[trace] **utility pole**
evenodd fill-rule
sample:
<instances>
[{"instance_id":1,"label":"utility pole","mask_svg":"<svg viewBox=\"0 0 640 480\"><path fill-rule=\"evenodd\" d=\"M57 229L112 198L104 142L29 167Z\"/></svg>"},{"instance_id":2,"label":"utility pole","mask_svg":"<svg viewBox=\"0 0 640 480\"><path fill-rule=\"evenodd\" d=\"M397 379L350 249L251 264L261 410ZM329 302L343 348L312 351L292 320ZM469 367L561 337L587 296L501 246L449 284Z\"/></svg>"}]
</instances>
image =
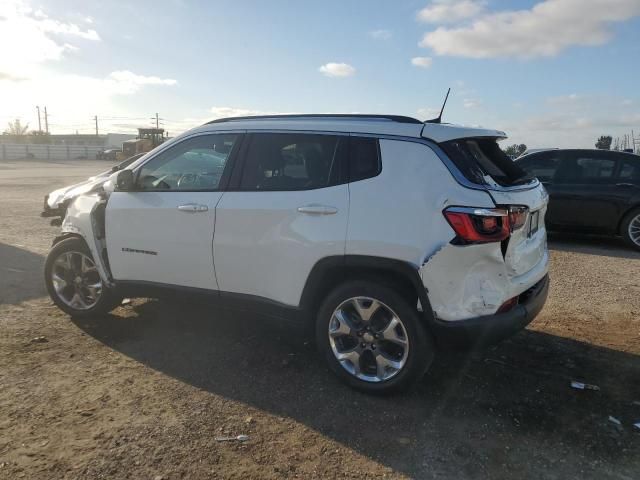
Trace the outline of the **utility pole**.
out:
<instances>
[{"instance_id":1,"label":"utility pole","mask_svg":"<svg viewBox=\"0 0 640 480\"><path fill-rule=\"evenodd\" d=\"M48 117L47 108L45 105L44 110L45 128L47 134L49 134Z\"/></svg>"},{"instance_id":2,"label":"utility pole","mask_svg":"<svg viewBox=\"0 0 640 480\"><path fill-rule=\"evenodd\" d=\"M156 111L155 116L156 117L151 117L150 119L155 122L156 129L158 129L160 124L160 121L165 119L159 118L159 115Z\"/></svg>"},{"instance_id":3,"label":"utility pole","mask_svg":"<svg viewBox=\"0 0 640 480\"><path fill-rule=\"evenodd\" d=\"M41 125L40 107L36 106L38 118L38 131L40 132L42 131L41 126Z\"/></svg>"},{"instance_id":4,"label":"utility pole","mask_svg":"<svg viewBox=\"0 0 640 480\"><path fill-rule=\"evenodd\" d=\"M95 124L95 135L98 136L99 136L98 118L98 116L96 115L94 116Z\"/></svg>"}]
</instances>

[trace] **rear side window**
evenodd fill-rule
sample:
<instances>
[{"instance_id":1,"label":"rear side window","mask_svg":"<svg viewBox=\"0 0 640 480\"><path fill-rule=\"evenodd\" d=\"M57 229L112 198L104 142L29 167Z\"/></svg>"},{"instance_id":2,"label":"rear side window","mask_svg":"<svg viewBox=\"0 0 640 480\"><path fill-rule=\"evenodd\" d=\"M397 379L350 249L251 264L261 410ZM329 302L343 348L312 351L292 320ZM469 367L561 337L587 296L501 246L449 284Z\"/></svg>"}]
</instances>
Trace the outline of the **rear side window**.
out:
<instances>
[{"instance_id":1,"label":"rear side window","mask_svg":"<svg viewBox=\"0 0 640 480\"><path fill-rule=\"evenodd\" d=\"M373 138L357 137L350 137L349 164L349 181L353 182L377 176L381 171L378 139Z\"/></svg>"},{"instance_id":2,"label":"rear side window","mask_svg":"<svg viewBox=\"0 0 640 480\"><path fill-rule=\"evenodd\" d=\"M640 158L635 161L627 160L623 161L621 167L619 175L619 179L633 182L640 183Z\"/></svg>"},{"instance_id":3,"label":"rear side window","mask_svg":"<svg viewBox=\"0 0 640 480\"><path fill-rule=\"evenodd\" d=\"M613 177L616 164L615 160L599 157L595 155L585 154L579 154L565 159L557 171L554 180L560 183L579 183L577 184L604 183L609 182Z\"/></svg>"},{"instance_id":4,"label":"rear side window","mask_svg":"<svg viewBox=\"0 0 640 480\"><path fill-rule=\"evenodd\" d=\"M252 135L246 154L240 185L241 190L278 191L307 190L326 187L336 183L340 172L337 159L341 156L347 137L311 134L258 134Z\"/></svg>"},{"instance_id":5,"label":"rear side window","mask_svg":"<svg viewBox=\"0 0 640 480\"><path fill-rule=\"evenodd\" d=\"M552 180L559 165L560 159L557 155L540 154L542 155L537 155L533 158L519 160L517 164L523 168L530 176L538 178L542 182L549 182Z\"/></svg>"},{"instance_id":6,"label":"rear side window","mask_svg":"<svg viewBox=\"0 0 640 480\"><path fill-rule=\"evenodd\" d=\"M491 177L498 185L509 186L525 183L532 178L502 151L494 139L482 138L467 138L445 142L439 145L468 180L478 184L485 184L487 176Z\"/></svg>"}]
</instances>

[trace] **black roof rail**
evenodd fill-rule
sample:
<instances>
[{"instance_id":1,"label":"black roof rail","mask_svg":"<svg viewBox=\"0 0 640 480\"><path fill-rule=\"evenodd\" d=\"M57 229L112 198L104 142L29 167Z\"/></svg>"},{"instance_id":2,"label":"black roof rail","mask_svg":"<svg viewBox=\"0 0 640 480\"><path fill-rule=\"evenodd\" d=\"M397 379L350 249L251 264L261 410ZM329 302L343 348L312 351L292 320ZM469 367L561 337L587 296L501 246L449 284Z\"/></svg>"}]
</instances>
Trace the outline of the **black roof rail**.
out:
<instances>
[{"instance_id":1,"label":"black roof rail","mask_svg":"<svg viewBox=\"0 0 640 480\"><path fill-rule=\"evenodd\" d=\"M398 123L417 124L423 124L420 120L411 117L398 115L384 115L374 114L370 115L364 114L284 114L282 115L268 115L246 116L232 117L216 119L205 123L208 124L222 123L231 121L250 120L288 119L296 119L300 118L305 119L326 118L328 119L333 118L375 120L386 120Z\"/></svg>"}]
</instances>

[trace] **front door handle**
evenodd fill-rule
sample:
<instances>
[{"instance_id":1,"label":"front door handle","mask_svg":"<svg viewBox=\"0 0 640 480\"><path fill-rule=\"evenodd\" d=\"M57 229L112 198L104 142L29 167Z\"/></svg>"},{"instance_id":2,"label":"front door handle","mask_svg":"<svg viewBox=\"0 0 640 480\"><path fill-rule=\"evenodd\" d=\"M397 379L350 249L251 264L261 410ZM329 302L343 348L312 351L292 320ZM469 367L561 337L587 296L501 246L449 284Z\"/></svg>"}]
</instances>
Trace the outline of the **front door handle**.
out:
<instances>
[{"instance_id":1,"label":"front door handle","mask_svg":"<svg viewBox=\"0 0 640 480\"><path fill-rule=\"evenodd\" d=\"M298 212L311 215L332 215L337 213L338 209L334 207L322 205L313 204L311 205L302 206L297 209Z\"/></svg>"},{"instance_id":2,"label":"front door handle","mask_svg":"<svg viewBox=\"0 0 640 480\"><path fill-rule=\"evenodd\" d=\"M208 210L208 206L206 205L198 204L194 203L190 203L188 204L180 205L177 207L179 211L187 213L192 213L207 212Z\"/></svg>"}]
</instances>

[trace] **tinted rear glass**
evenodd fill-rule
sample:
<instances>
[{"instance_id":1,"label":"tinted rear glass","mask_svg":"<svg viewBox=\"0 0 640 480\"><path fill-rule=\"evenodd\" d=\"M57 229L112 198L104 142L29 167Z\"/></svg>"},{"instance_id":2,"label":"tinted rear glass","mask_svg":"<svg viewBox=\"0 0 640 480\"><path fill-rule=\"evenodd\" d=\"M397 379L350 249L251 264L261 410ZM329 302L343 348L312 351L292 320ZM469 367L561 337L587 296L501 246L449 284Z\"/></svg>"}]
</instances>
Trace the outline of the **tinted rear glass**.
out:
<instances>
[{"instance_id":1,"label":"tinted rear glass","mask_svg":"<svg viewBox=\"0 0 640 480\"><path fill-rule=\"evenodd\" d=\"M529 182L533 178L509 158L500 148L495 139L479 138L466 138L445 142L439 145L445 152L467 179L475 183L482 184L486 183L486 176L490 177L497 183L504 186L509 186Z\"/></svg>"}]
</instances>

